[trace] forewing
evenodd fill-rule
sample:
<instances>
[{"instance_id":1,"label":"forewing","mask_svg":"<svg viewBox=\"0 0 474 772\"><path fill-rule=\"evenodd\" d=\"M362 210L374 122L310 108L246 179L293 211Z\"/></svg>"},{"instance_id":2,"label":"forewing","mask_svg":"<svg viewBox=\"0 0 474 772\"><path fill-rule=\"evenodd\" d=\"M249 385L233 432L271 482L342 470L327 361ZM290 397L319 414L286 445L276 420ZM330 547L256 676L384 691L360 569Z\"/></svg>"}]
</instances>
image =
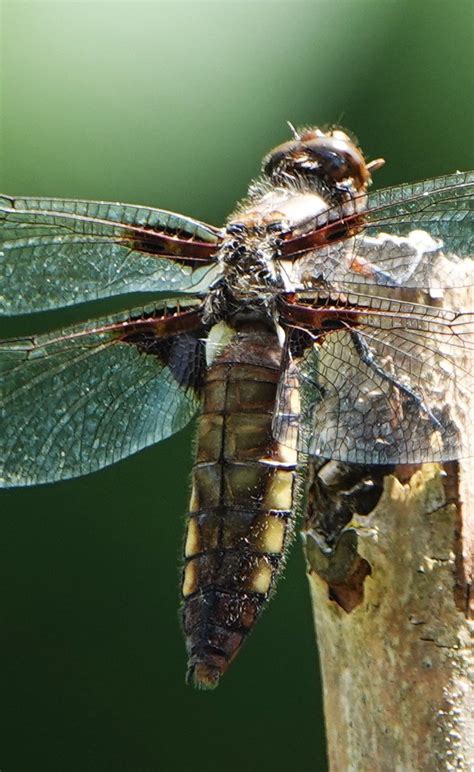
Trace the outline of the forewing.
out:
<instances>
[{"instance_id":1,"label":"forewing","mask_svg":"<svg viewBox=\"0 0 474 772\"><path fill-rule=\"evenodd\" d=\"M327 332L289 329L285 357L286 363L280 385L273 431L279 440L309 455L362 464L414 463L454 459L473 454L472 396L474 385L474 315L403 303L391 305L391 311L387 311L379 300L381 311L374 313L357 313L357 325Z\"/></svg>"},{"instance_id":2,"label":"forewing","mask_svg":"<svg viewBox=\"0 0 474 772\"><path fill-rule=\"evenodd\" d=\"M369 195L367 211L361 214L347 215L341 208L335 207L304 226L305 235L283 241L282 250L284 270L295 290L306 289L323 284L342 291L371 286L394 288L398 287L437 291L449 288L472 286L474 282L473 203L474 172L465 172L386 189Z\"/></svg>"},{"instance_id":3,"label":"forewing","mask_svg":"<svg viewBox=\"0 0 474 772\"><path fill-rule=\"evenodd\" d=\"M37 198L14 198L0 195L0 311L4 314L21 314L75 304L132 292L197 292L205 290L215 276L214 254L220 238L219 230L195 220L162 210L115 203Z\"/></svg>"},{"instance_id":4,"label":"forewing","mask_svg":"<svg viewBox=\"0 0 474 772\"><path fill-rule=\"evenodd\" d=\"M204 365L204 356L199 317L193 310L180 311L174 317L154 306L84 324L32 339L8 340L0 344L1 394L0 432L1 482L3 486L27 485L57 481L93 472L171 435L185 426L197 411L200 403L198 393Z\"/></svg>"}]
</instances>

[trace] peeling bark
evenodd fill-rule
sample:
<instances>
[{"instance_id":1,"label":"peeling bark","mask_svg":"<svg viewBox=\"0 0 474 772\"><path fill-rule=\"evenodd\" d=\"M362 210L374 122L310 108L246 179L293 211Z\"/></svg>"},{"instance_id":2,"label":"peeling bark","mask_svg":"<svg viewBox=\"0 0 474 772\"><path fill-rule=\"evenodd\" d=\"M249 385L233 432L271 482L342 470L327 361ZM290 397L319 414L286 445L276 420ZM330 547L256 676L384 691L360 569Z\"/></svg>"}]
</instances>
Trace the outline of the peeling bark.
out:
<instances>
[{"instance_id":1,"label":"peeling bark","mask_svg":"<svg viewBox=\"0 0 474 772\"><path fill-rule=\"evenodd\" d=\"M473 690L469 678L470 635L472 631L468 618L468 598L472 580L473 498L473 464L425 464L418 467L358 468L332 462L307 467L301 504L307 515L304 538L321 665L330 766L332 772L392 770L408 771L471 770L474 766Z\"/></svg>"}]
</instances>

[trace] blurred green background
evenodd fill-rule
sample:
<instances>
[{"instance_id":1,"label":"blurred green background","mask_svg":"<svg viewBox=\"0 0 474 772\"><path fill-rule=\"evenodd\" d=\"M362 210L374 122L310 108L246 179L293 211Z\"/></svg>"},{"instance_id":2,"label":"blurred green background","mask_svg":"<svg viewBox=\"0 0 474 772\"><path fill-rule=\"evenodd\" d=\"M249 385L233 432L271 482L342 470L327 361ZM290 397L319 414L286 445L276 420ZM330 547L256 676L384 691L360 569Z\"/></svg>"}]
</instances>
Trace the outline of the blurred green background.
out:
<instances>
[{"instance_id":1,"label":"blurred green background","mask_svg":"<svg viewBox=\"0 0 474 772\"><path fill-rule=\"evenodd\" d=\"M23 2L1 3L1 189L9 193L107 199L160 206L220 224L258 170L263 153L288 137L286 119L298 124L340 123L355 132L369 157L385 156L388 165L375 178L380 186L472 167L473 7L470 1L341 0L302 2ZM184 685L185 655L178 619L178 566L188 493L193 427L178 436L98 474L53 486L5 492L0 496L0 768L2 772L31 771L122 770L160 772L322 771L326 769L320 688L309 601L300 546L297 542L277 595L216 693L199 693ZM59 324L70 317L63 313L2 327L3 334Z\"/></svg>"}]
</instances>

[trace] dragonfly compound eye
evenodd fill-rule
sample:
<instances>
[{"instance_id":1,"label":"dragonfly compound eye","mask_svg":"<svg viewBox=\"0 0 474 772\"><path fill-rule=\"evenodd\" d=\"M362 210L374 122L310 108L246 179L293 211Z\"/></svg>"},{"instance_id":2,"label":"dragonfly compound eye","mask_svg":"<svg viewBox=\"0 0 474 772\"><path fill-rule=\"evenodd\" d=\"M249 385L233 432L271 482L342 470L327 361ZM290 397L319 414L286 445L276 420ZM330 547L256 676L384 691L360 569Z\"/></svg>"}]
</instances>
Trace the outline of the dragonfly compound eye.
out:
<instances>
[{"instance_id":1,"label":"dragonfly compound eye","mask_svg":"<svg viewBox=\"0 0 474 772\"><path fill-rule=\"evenodd\" d=\"M313 171L317 174L327 178L332 182L337 183L347 180L351 180L357 190L365 187L370 181L370 176L364 158L358 149L350 140L326 135L312 139L307 142L302 143L301 156L301 163L303 167Z\"/></svg>"},{"instance_id":2,"label":"dragonfly compound eye","mask_svg":"<svg viewBox=\"0 0 474 772\"><path fill-rule=\"evenodd\" d=\"M319 177L333 184L341 183L346 181L352 184L353 188L357 191L365 189L371 180L369 171L362 153L343 131L325 132L315 129L305 131L294 140L284 143L273 150L265 157L263 165L264 173L279 182L284 182L285 178L301 175Z\"/></svg>"}]
</instances>

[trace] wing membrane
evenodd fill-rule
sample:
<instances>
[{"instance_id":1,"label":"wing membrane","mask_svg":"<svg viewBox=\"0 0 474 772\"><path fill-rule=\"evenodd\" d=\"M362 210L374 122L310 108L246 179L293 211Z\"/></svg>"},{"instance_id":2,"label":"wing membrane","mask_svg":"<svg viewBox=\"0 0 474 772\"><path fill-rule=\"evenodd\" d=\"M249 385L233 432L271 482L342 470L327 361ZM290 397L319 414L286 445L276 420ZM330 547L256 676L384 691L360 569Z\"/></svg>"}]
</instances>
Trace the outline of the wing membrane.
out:
<instances>
[{"instance_id":1,"label":"wing membrane","mask_svg":"<svg viewBox=\"0 0 474 772\"><path fill-rule=\"evenodd\" d=\"M281 441L309 455L355 463L370 464L413 463L448 460L472 455L474 451L472 431L472 396L474 385L474 315L400 303L397 310L387 311L380 300L380 313L357 313L357 325L327 332L293 329L289 331L285 370L280 386L274 432Z\"/></svg>"},{"instance_id":2,"label":"wing membrane","mask_svg":"<svg viewBox=\"0 0 474 772\"><path fill-rule=\"evenodd\" d=\"M12 198L0 195L0 279L2 290L0 310L3 314L18 314L55 308L131 292L197 292L206 288L214 277L213 255L219 240L219 230L198 221L162 210L136 206L101 202L35 198Z\"/></svg>"},{"instance_id":3,"label":"wing membrane","mask_svg":"<svg viewBox=\"0 0 474 772\"><path fill-rule=\"evenodd\" d=\"M306 225L310 231L303 236L285 241L282 246L283 256L290 257L291 265L285 268L295 289L307 289L323 281L338 289L349 288L354 285L370 285L431 290L470 286L474 283L473 195L474 189L474 172L466 172L386 189L369 195L368 210L361 215L346 216L336 207ZM328 239L337 237L340 231L342 239L330 244L313 248L312 243L321 243L321 234L326 233ZM362 231L353 235L349 234L361 227Z\"/></svg>"},{"instance_id":4,"label":"wing membrane","mask_svg":"<svg viewBox=\"0 0 474 772\"><path fill-rule=\"evenodd\" d=\"M198 391L204 361L198 317L192 310L181 312L171 319L162 308L154 306L147 309L138 309L128 315L120 314L36 338L4 341L0 347L1 389L0 437L1 477L3 486L26 485L50 482L89 473L115 462L178 431L190 421L200 406ZM181 331L171 335L174 327Z\"/></svg>"}]
</instances>

